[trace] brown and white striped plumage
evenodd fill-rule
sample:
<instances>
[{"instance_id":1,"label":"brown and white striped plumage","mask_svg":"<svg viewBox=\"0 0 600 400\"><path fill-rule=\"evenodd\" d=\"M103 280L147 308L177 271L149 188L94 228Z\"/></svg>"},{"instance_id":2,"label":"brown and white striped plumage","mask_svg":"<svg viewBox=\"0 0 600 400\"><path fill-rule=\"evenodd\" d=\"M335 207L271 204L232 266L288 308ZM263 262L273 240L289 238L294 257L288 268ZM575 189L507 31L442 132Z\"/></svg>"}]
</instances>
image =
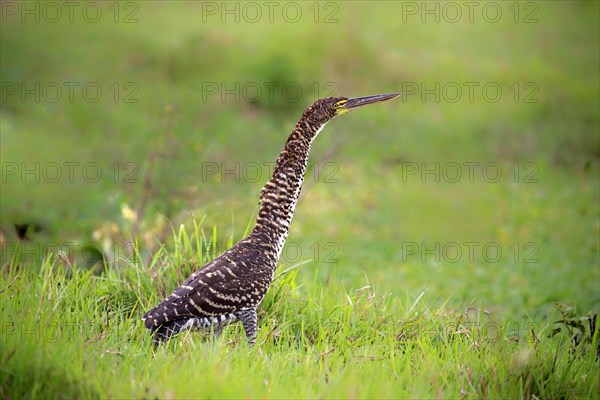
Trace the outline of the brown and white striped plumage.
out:
<instances>
[{"instance_id":1,"label":"brown and white striped plumage","mask_svg":"<svg viewBox=\"0 0 600 400\"><path fill-rule=\"evenodd\" d=\"M167 298L144 315L145 325L154 335L155 344L165 341L182 330L211 327L217 335L228 324L239 319L242 323L249 341L252 345L256 341L257 325L256 310L272 282L277 263L288 235L295 208L302 186L311 144L325 124L335 116L356 107L392 98L397 95L381 95L365 98L352 99L342 98L326 98L317 101L306 110L288 138L284 148L277 160L272 177L263 188L260 195L260 206L256 224L252 232L223 254L205 265L193 274Z\"/></svg>"}]
</instances>

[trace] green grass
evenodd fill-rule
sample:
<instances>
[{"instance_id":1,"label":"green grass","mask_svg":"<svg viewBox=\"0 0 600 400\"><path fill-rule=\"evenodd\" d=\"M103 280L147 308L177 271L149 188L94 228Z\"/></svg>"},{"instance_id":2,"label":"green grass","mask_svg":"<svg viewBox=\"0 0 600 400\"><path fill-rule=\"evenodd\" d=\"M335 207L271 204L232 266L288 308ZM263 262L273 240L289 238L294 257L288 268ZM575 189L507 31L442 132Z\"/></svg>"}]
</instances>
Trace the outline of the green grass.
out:
<instances>
[{"instance_id":1,"label":"green grass","mask_svg":"<svg viewBox=\"0 0 600 400\"><path fill-rule=\"evenodd\" d=\"M536 23L514 23L511 3L501 3L505 18L494 24L479 18L451 23L406 15L405 2L340 2L336 24L315 23L307 2L300 22L221 23L219 17L203 19L201 2L140 2L135 24L113 23L108 3L102 5L107 18L92 24L82 20L38 23L6 14L0 28L0 156L2 163L0 207L1 394L3 398L93 397L108 398L256 397L429 398L598 398L597 332L586 328L587 316L600 312L600 155L599 2L520 2L521 17L534 8ZM140 316L175 288L189 273L239 240L254 221L258 194L286 138L304 108L333 89L336 95L356 96L404 90L406 96L336 118L313 144L309 172L278 270L289 271L274 283L261 307L258 346L249 349L240 326L231 326L217 342L192 333L153 353ZM55 82L96 83L105 93L98 102L63 97L55 102L7 92L11 84L44 85ZM429 89L454 83L464 89L467 82L498 84L503 94L498 102L486 101L478 90L471 102L465 92L457 103L409 91L417 84ZM225 89L271 83L299 85L303 95L292 100L280 91L254 99L207 94L207 85L224 85ZM77 167L72 181L65 174L55 183L39 175L49 163L100 166L102 177L93 182ZM6 167L41 165L32 175L8 174ZM455 181L441 171L457 164L463 176ZM14 224L30 224L25 241L18 238ZM497 181L485 176L486 164L503 172ZM496 258L482 251L490 246L503 252Z\"/></svg>"},{"instance_id":2,"label":"green grass","mask_svg":"<svg viewBox=\"0 0 600 400\"><path fill-rule=\"evenodd\" d=\"M181 335L153 353L149 335L140 326L139 315L169 293L169 289L197 266L197 260L207 255L216 243L213 239L205 239L199 230L188 234L182 229L174 241L174 248L162 248L147 266L134 256L122 270L109 269L101 277L76 268L68 269L58 261L47 260L37 273L13 265L2 272L3 353L1 386L4 394L13 397L102 398L147 397L156 398L255 397L292 398L302 397L425 398L442 395L446 397L553 398L594 397L598 392L597 358L598 332L584 331L588 341L574 347L567 332L550 337L547 323L541 326L533 321L511 322L475 306L459 311L442 304L433 308L429 294L425 291L417 298L400 298L379 293L368 281L363 287L348 289L334 277L325 286L316 281L299 285L295 268L279 274L261 307L257 346L248 347L240 324L231 326L217 341L197 333Z\"/></svg>"}]
</instances>

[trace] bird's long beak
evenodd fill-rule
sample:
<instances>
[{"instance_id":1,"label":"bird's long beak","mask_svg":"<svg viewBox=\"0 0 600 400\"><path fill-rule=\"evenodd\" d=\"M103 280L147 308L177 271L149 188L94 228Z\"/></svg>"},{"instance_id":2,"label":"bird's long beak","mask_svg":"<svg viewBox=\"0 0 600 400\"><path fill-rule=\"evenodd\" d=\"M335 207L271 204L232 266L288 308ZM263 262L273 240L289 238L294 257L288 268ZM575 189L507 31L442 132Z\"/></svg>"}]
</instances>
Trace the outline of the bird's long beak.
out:
<instances>
[{"instance_id":1,"label":"bird's long beak","mask_svg":"<svg viewBox=\"0 0 600 400\"><path fill-rule=\"evenodd\" d=\"M401 95L401 93L393 93L391 94L382 94L370 96L354 98L350 98L344 103L343 108L349 110L378 102L384 101L392 99Z\"/></svg>"}]
</instances>

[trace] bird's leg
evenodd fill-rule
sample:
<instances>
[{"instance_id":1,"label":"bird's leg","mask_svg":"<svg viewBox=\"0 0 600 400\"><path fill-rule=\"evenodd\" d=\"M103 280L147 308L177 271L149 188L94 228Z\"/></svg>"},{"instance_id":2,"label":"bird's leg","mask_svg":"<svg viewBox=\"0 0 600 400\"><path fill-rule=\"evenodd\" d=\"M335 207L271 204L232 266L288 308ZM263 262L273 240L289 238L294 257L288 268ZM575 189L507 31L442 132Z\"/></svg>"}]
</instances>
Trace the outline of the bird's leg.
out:
<instances>
[{"instance_id":1,"label":"bird's leg","mask_svg":"<svg viewBox=\"0 0 600 400\"><path fill-rule=\"evenodd\" d=\"M248 309L239 311L234 314L242 323L248 340L250 345L254 345L256 341L257 331L257 318L256 309Z\"/></svg>"},{"instance_id":2,"label":"bird's leg","mask_svg":"<svg viewBox=\"0 0 600 400\"><path fill-rule=\"evenodd\" d=\"M212 330L213 337L216 341L217 340L223 331L227 324L220 324Z\"/></svg>"}]
</instances>

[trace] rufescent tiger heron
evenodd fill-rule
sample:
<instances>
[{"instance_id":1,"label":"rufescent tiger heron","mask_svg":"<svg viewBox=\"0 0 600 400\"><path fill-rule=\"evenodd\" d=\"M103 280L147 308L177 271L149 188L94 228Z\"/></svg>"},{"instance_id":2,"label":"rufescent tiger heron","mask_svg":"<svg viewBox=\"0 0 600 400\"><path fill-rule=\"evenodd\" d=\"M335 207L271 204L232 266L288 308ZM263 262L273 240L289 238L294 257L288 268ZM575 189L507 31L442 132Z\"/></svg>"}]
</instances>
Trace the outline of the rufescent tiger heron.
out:
<instances>
[{"instance_id":1,"label":"rufescent tiger heron","mask_svg":"<svg viewBox=\"0 0 600 400\"><path fill-rule=\"evenodd\" d=\"M152 341L156 345L187 329L210 328L218 336L224 327L230 323L238 320L242 322L248 340L251 345L255 343L257 334L257 309L272 282L278 261L287 238L295 209L303 183L312 142L327 123L335 117L357 108L398 97L399 93L354 98L332 97L318 100L305 110L286 142L283 150L277 159L273 174L260 193L259 211L256 223L250 234L235 244L228 250L193 273L170 295L144 315L145 325L154 336Z\"/></svg>"}]
</instances>

